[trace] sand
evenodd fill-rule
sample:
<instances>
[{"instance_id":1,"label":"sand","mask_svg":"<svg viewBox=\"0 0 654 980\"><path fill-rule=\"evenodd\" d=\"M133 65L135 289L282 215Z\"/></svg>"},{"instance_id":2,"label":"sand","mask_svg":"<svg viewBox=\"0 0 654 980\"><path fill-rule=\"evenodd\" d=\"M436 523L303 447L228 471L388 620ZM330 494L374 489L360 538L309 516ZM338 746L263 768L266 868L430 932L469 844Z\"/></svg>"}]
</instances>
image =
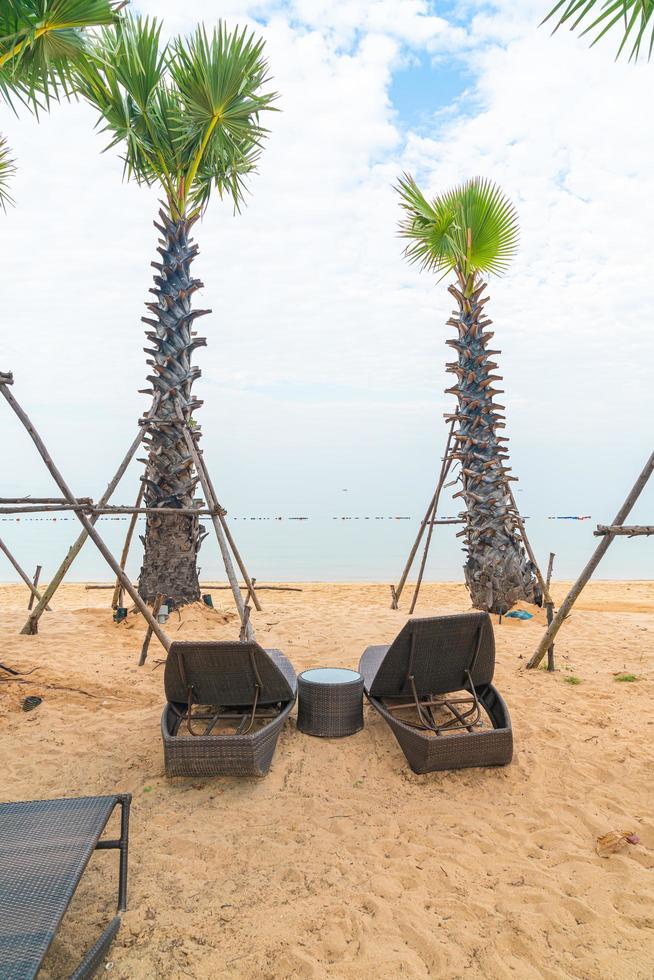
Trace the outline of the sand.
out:
<instances>
[{"instance_id":1,"label":"sand","mask_svg":"<svg viewBox=\"0 0 654 980\"><path fill-rule=\"evenodd\" d=\"M364 731L344 740L319 740L297 733L293 719L282 734L271 772L265 779L169 779L164 775L159 726L162 704L162 650L154 640L146 667L135 666L145 626L135 617L116 627L107 608L110 594L68 584L59 591L37 637L16 635L25 615L26 588L0 585L0 662L36 673L12 682L0 670L0 797L5 800L130 791L133 795L128 912L104 968L114 978L454 978L651 978L654 974L654 748L654 582L598 582L587 589L559 637L557 673L523 671L542 629L543 613L528 622L506 620L496 628L498 655L496 682L510 707L514 728L516 754L510 767L414 776L383 720L366 706ZM391 641L406 616L390 610L387 585L304 585L302 593L261 593L265 608L253 618L261 643L282 648L299 669L319 665L355 666L365 644ZM42 971L45 978L64 977L113 910L117 858L112 851L96 853ZM196 609L167 625L174 637L235 637L237 625L224 592L215 594L224 614ZM466 610L469 604L462 586L426 585L418 611L422 615ZM604 859L595 854L596 838L612 830L634 830L642 841ZM43 696L43 705L28 715L19 708L28 693ZM617 682L618 671L638 676L635 682Z\"/></svg>"}]
</instances>

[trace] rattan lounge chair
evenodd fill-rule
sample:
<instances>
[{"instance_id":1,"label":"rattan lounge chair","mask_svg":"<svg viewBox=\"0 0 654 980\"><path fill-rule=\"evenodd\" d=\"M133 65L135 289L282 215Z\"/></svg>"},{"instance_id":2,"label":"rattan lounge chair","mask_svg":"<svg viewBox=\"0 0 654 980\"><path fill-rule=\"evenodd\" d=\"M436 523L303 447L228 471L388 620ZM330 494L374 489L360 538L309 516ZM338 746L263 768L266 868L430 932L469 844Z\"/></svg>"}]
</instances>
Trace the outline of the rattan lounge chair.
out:
<instances>
[{"instance_id":1,"label":"rattan lounge chair","mask_svg":"<svg viewBox=\"0 0 654 980\"><path fill-rule=\"evenodd\" d=\"M265 650L255 642L172 642L167 656L164 681L167 703L162 716L162 733L166 773L170 775L204 776L217 775L257 776L266 774L270 767L279 735L296 699L296 674L290 662L279 650Z\"/></svg>"},{"instance_id":2,"label":"rattan lounge chair","mask_svg":"<svg viewBox=\"0 0 654 980\"><path fill-rule=\"evenodd\" d=\"M504 765L511 761L513 744L510 719L506 705L492 683L495 660L495 646L491 618L486 612L409 620L390 646L373 646L366 649L358 667L364 678L364 690L370 702L390 726L412 769L417 773L468 767Z\"/></svg>"},{"instance_id":3,"label":"rattan lounge chair","mask_svg":"<svg viewBox=\"0 0 654 980\"><path fill-rule=\"evenodd\" d=\"M4 980L30 980L36 976L94 850L114 848L120 851L118 901L118 912L124 912L126 905L128 844L130 794L111 796L10 803L0 804L0 977ZM87 952L70 979L79 980L93 975L119 928L121 918L117 915ZM99 840L114 809L119 803L122 809L120 840Z\"/></svg>"}]
</instances>

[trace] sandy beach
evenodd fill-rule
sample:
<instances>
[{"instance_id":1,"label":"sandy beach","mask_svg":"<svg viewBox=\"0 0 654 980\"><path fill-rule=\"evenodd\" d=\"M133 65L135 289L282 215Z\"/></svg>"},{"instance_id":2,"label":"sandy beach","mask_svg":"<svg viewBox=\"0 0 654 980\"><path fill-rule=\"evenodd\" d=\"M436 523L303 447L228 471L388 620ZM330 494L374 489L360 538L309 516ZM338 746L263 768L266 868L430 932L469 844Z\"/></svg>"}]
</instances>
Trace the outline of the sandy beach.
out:
<instances>
[{"instance_id":1,"label":"sandy beach","mask_svg":"<svg viewBox=\"0 0 654 980\"><path fill-rule=\"evenodd\" d=\"M0 670L2 801L130 791L133 795L128 909L105 968L114 978L376 978L651 978L654 968L654 829L652 775L654 768L654 582L599 582L589 585L559 637L556 674L523 670L543 629L544 613L529 621L506 620L495 626L497 653L496 683L510 707L516 755L509 768L413 775L383 720L366 706L364 731L343 740L318 740L296 732L294 716L283 732L270 774L265 779L168 779L164 774L159 722L163 704L161 647L153 640L147 665L136 667L145 626L137 616L115 626L109 609L110 593L67 584L57 593L36 637L16 635L26 615L27 589L14 585L0 586L1 663L32 674L13 679ZM302 592L262 592L263 611L252 616L260 643L282 648L298 670L317 665L355 666L366 644L390 642L407 616L390 610L387 585L301 584ZM112 852L96 853L45 964L44 978L65 977L114 908L116 861ZM166 628L174 638L235 638L238 630L227 592L215 592L217 611L196 607L171 617ZM418 615L465 611L470 605L462 585L423 586ZM611 830L635 831L641 841L605 859L595 854L596 839ZM31 714L21 711L21 700L32 693L44 700ZM556 583L553 594L560 602L567 584ZM619 682L619 673L636 675L636 682Z\"/></svg>"}]
</instances>

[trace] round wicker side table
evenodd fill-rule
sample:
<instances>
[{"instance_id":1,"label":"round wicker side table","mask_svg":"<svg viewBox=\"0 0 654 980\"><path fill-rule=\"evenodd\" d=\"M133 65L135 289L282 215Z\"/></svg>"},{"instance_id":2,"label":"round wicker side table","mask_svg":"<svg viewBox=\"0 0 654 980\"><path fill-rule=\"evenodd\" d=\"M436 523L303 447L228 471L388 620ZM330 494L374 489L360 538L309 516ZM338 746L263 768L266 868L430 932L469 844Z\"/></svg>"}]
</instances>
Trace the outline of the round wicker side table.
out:
<instances>
[{"instance_id":1,"label":"round wicker side table","mask_svg":"<svg viewBox=\"0 0 654 980\"><path fill-rule=\"evenodd\" d=\"M356 671L343 668L317 668L304 671L298 677L298 710L297 727L302 733L324 737L339 737L351 735L363 728L363 676Z\"/></svg>"}]
</instances>

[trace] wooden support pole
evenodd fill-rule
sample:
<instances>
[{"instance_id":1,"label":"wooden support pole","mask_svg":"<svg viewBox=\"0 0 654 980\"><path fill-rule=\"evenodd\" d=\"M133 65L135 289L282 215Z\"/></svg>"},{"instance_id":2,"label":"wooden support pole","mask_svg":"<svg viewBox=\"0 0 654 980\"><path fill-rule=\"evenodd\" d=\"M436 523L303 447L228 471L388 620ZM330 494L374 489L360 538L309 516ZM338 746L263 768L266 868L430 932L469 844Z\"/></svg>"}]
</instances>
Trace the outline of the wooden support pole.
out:
<instances>
[{"instance_id":1,"label":"wooden support pole","mask_svg":"<svg viewBox=\"0 0 654 980\"><path fill-rule=\"evenodd\" d=\"M553 570L555 554L550 552L546 577L546 584L549 592ZM555 668L554 653L554 642L549 647L547 653L548 658L547 669L551 673ZM554 604L550 597L546 605L548 628L551 624L554 616Z\"/></svg>"},{"instance_id":2,"label":"wooden support pole","mask_svg":"<svg viewBox=\"0 0 654 980\"><path fill-rule=\"evenodd\" d=\"M138 663L139 666L143 666L147 658L147 654L153 631L151 624L148 625ZM161 593L157 593L153 604L152 615L156 622L164 597Z\"/></svg>"},{"instance_id":3,"label":"wooden support pole","mask_svg":"<svg viewBox=\"0 0 654 980\"><path fill-rule=\"evenodd\" d=\"M31 596L39 601L42 599L41 595L36 588L36 582L33 583L14 557L5 543L0 537L0 549L6 556L14 568L30 590Z\"/></svg>"},{"instance_id":4,"label":"wooden support pole","mask_svg":"<svg viewBox=\"0 0 654 980\"><path fill-rule=\"evenodd\" d=\"M211 516L229 583L241 622L241 629L248 640L253 640L255 636L236 577L222 526L216 513ZM189 453L193 460L207 503L211 509L216 508L217 504L200 459L198 451L190 430L186 423L179 401L176 400L175 405L177 414L182 426L184 437Z\"/></svg>"},{"instance_id":5,"label":"wooden support pole","mask_svg":"<svg viewBox=\"0 0 654 980\"><path fill-rule=\"evenodd\" d=\"M33 513L66 512L77 512L82 511L93 516L115 515L182 514L189 514L195 516L212 516L217 510L204 508L146 507L109 506L95 505L90 502L76 506L68 504L59 504L0 507L0 514Z\"/></svg>"},{"instance_id":6,"label":"wooden support pole","mask_svg":"<svg viewBox=\"0 0 654 980\"><path fill-rule=\"evenodd\" d=\"M452 431L450 431L447 442L438 483L434 499L434 504L427 534L422 558L409 612L413 615L417 601L422 582L427 559L432 537L436 514L441 491L450 470L452 463L452 459L450 455L450 451Z\"/></svg>"},{"instance_id":7,"label":"wooden support pole","mask_svg":"<svg viewBox=\"0 0 654 980\"><path fill-rule=\"evenodd\" d=\"M16 498L8 497L0 497L0 505L21 504L29 505L44 504L59 504L65 506L68 510L70 507L64 499L60 497L56 498L46 498L25 496ZM77 499L80 504L91 504L92 500L88 497L78 497Z\"/></svg>"},{"instance_id":8,"label":"wooden support pole","mask_svg":"<svg viewBox=\"0 0 654 980\"><path fill-rule=\"evenodd\" d=\"M52 598L72 564L84 545L88 537L87 531L83 530L69 550L63 561L50 581L44 593L43 598L31 612L20 633L30 635L38 632L38 622L45 608L45 604ZM101 498L99 504L103 506L108 502L119 483L134 455L142 442L143 433L140 429L138 433ZM98 516L94 515L89 519L93 525L96 521Z\"/></svg>"},{"instance_id":9,"label":"wooden support pole","mask_svg":"<svg viewBox=\"0 0 654 980\"><path fill-rule=\"evenodd\" d=\"M170 645L171 641L152 616L151 612L122 570L91 522L82 511L76 511L77 517L105 560L117 576L137 607L148 623L166 651ZM51 457L29 418L4 384L0 384L0 391L23 425L53 478L68 501L77 506L77 501Z\"/></svg>"},{"instance_id":10,"label":"wooden support pole","mask_svg":"<svg viewBox=\"0 0 654 980\"><path fill-rule=\"evenodd\" d=\"M34 576L32 582L34 588L34 592L31 592L28 604L28 611L32 609L35 597L36 590L39 580L42 569L41 565L37 564Z\"/></svg>"},{"instance_id":11,"label":"wooden support pole","mask_svg":"<svg viewBox=\"0 0 654 980\"><path fill-rule=\"evenodd\" d=\"M597 529L594 533L595 536L603 536L610 534L617 536L627 536L629 537L654 535L654 526L650 525L649 526L633 525L629 526L603 525L598 525Z\"/></svg>"},{"instance_id":12,"label":"wooden support pole","mask_svg":"<svg viewBox=\"0 0 654 980\"><path fill-rule=\"evenodd\" d=\"M191 437L196 446L199 461L212 496L214 504L218 511L218 517L230 548L239 568L249 594L257 611L261 611L261 607L252 581L248 573L244 563L236 545L226 520L224 510L220 505L210 476L205 462L204 455L197 445L192 432Z\"/></svg>"},{"instance_id":13,"label":"wooden support pole","mask_svg":"<svg viewBox=\"0 0 654 980\"><path fill-rule=\"evenodd\" d=\"M305 591L302 588L286 586L266 585L262 585L256 584L257 591L301 592ZM230 585L208 585L200 584L200 591L232 590ZM85 590L109 590L115 587L113 584L85 584ZM246 589L245 584L239 585L239 589Z\"/></svg>"},{"instance_id":14,"label":"wooden support pole","mask_svg":"<svg viewBox=\"0 0 654 980\"><path fill-rule=\"evenodd\" d=\"M120 567L124 572L131 544L137 520L137 513L133 513L131 517L126 536L120 560ZM111 606L115 611L122 604L122 597L123 589L120 580L116 579ZM141 482L135 505L135 509L139 508L142 502L145 488L145 484Z\"/></svg>"},{"instance_id":15,"label":"wooden support pole","mask_svg":"<svg viewBox=\"0 0 654 980\"><path fill-rule=\"evenodd\" d=\"M549 588L542 574L534 553L526 533L525 527L517 505L515 499L510 483L507 480L506 489L514 511L514 517L520 531L521 537L529 558L533 565L543 596L543 601L545 605L552 601L549 592Z\"/></svg>"},{"instance_id":16,"label":"wooden support pole","mask_svg":"<svg viewBox=\"0 0 654 980\"><path fill-rule=\"evenodd\" d=\"M556 615L541 640L535 652L527 665L527 669L534 669L538 667L549 647L552 643L562 624L569 614L576 600L606 553L615 536L615 532L611 531L604 536L577 580L564 600ZM653 452L611 525L609 527L622 526L652 474L654 470L654 452Z\"/></svg>"},{"instance_id":17,"label":"wooden support pole","mask_svg":"<svg viewBox=\"0 0 654 980\"><path fill-rule=\"evenodd\" d=\"M428 523L434 518L440 492L440 485L435 491L426 512L411 550L397 586L392 588L392 596L391 609L398 609L402 592L409 574L423 535ZM454 418L451 422L446 445L446 449L444 459L448 457L455 423Z\"/></svg>"}]
</instances>

